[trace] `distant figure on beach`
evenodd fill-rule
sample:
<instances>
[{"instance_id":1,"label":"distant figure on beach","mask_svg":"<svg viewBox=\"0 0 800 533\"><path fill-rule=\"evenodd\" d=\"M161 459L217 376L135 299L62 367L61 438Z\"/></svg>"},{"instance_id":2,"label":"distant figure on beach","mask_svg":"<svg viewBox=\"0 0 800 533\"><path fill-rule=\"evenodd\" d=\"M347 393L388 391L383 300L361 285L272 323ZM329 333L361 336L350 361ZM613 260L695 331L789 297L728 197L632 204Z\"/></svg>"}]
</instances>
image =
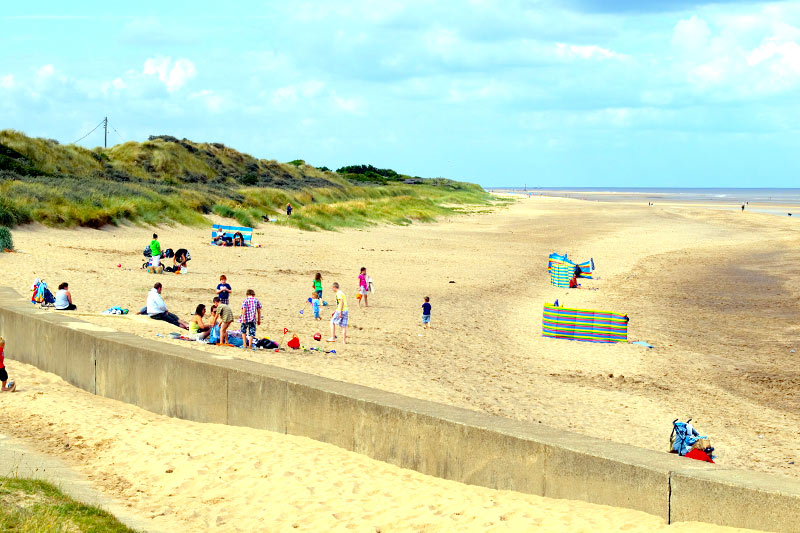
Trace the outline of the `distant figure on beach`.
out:
<instances>
[{"instance_id":1,"label":"distant figure on beach","mask_svg":"<svg viewBox=\"0 0 800 533\"><path fill-rule=\"evenodd\" d=\"M9 377L6 370L4 363L4 358L5 340L0 336L0 382L2 383L2 387L0 388L0 392L12 392L15 390L16 386L13 381L9 381Z\"/></svg>"},{"instance_id":2,"label":"distant figure on beach","mask_svg":"<svg viewBox=\"0 0 800 533\"><path fill-rule=\"evenodd\" d=\"M291 216L292 211L292 207L290 203L287 203L286 210L287 216Z\"/></svg>"},{"instance_id":3,"label":"distant figure on beach","mask_svg":"<svg viewBox=\"0 0 800 533\"><path fill-rule=\"evenodd\" d=\"M228 330L234 319L233 313L227 302L222 303L220 297L214 297L213 302L216 307L216 312L212 326L220 325L220 344L228 344Z\"/></svg>"},{"instance_id":4,"label":"distant figure on beach","mask_svg":"<svg viewBox=\"0 0 800 533\"><path fill-rule=\"evenodd\" d=\"M59 285L58 290L55 296L55 310L64 310L68 311L77 309L77 307L73 304L70 291L69 290L68 283L64 282Z\"/></svg>"},{"instance_id":5,"label":"distant figure on beach","mask_svg":"<svg viewBox=\"0 0 800 533\"><path fill-rule=\"evenodd\" d=\"M330 324L331 324L331 336L326 342L335 342L336 338L335 334L337 325L341 328L343 339L343 343L346 344L346 335L348 320L349 310L344 292L340 290L338 282L334 282L332 285L332 289L335 293L337 302L336 310L333 312Z\"/></svg>"},{"instance_id":6,"label":"distant figure on beach","mask_svg":"<svg viewBox=\"0 0 800 533\"><path fill-rule=\"evenodd\" d=\"M256 326L261 324L261 310L262 306L260 302L255 296L254 290L248 289L246 293L246 297L242 304L242 312L240 318L242 336L244 340L244 348L254 348L254 341L256 333Z\"/></svg>"},{"instance_id":7,"label":"distant figure on beach","mask_svg":"<svg viewBox=\"0 0 800 533\"><path fill-rule=\"evenodd\" d=\"M366 307L368 307L368 299L369 287L367 281L367 275L365 267L361 267L359 276L358 277L359 282L358 297L358 306L361 307L362 299Z\"/></svg>"},{"instance_id":8,"label":"distant figure on beach","mask_svg":"<svg viewBox=\"0 0 800 533\"><path fill-rule=\"evenodd\" d=\"M243 235L241 232L237 231L234 235L233 241L233 245L242 247L245 246Z\"/></svg>"},{"instance_id":9,"label":"distant figure on beach","mask_svg":"<svg viewBox=\"0 0 800 533\"><path fill-rule=\"evenodd\" d=\"M206 339L209 336L211 327L204 324L203 319L207 307L203 304L199 304L196 308L195 314L194 314L189 323L189 337L191 340L198 341Z\"/></svg>"},{"instance_id":10,"label":"distant figure on beach","mask_svg":"<svg viewBox=\"0 0 800 533\"><path fill-rule=\"evenodd\" d=\"M157 234L153 233L152 240L150 244L151 256L151 266L158 267L160 263L161 249Z\"/></svg>"},{"instance_id":11,"label":"distant figure on beach","mask_svg":"<svg viewBox=\"0 0 800 533\"><path fill-rule=\"evenodd\" d=\"M743 203L741 207L742 213L745 209L745 205Z\"/></svg>"},{"instance_id":12,"label":"distant figure on beach","mask_svg":"<svg viewBox=\"0 0 800 533\"><path fill-rule=\"evenodd\" d=\"M323 291L322 282L322 278L321 273L317 272L313 281L313 287L314 291L318 294L319 299L322 300Z\"/></svg>"},{"instance_id":13,"label":"distant figure on beach","mask_svg":"<svg viewBox=\"0 0 800 533\"><path fill-rule=\"evenodd\" d=\"M569 283L569 288L574 288L579 289L581 288L577 281L577 275L573 273L573 275Z\"/></svg>"},{"instance_id":14,"label":"distant figure on beach","mask_svg":"<svg viewBox=\"0 0 800 533\"><path fill-rule=\"evenodd\" d=\"M427 329L430 327L431 304L429 302L429 296L424 296L424 302L421 307L422 307L422 326Z\"/></svg>"},{"instance_id":15,"label":"distant figure on beach","mask_svg":"<svg viewBox=\"0 0 800 533\"><path fill-rule=\"evenodd\" d=\"M162 283L157 282L150 291L147 298L146 313L152 319L164 321L183 329L189 330L188 324L180 319L174 314L170 313L161 295L162 289Z\"/></svg>"}]
</instances>

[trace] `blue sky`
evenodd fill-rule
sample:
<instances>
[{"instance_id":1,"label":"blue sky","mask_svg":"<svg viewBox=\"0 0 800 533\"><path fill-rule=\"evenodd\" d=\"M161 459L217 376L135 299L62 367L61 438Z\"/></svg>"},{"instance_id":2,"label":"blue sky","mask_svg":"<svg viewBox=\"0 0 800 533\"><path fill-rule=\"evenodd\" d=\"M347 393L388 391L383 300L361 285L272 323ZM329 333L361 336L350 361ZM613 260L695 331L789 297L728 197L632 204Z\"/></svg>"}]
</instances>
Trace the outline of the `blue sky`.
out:
<instances>
[{"instance_id":1,"label":"blue sky","mask_svg":"<svg viewBox=\"0 0 800 533\"><path fill-rule=\"evenodd\" d=\"M0 126L68 143L88 132L107 114L113 127L110 144L160 134L224 143L259 157L284 161L300 158L320 167L367 163L425 177L444 176L494 186L666 186L779 187L798 186L800 86L800 3L599 0L531 1L400 2L364 1L340 2L147 2L119 7L110 2L4 4L0 20ZM103 144L99 130L79 144L89 147Z\"/></svg>"}]
</instances>

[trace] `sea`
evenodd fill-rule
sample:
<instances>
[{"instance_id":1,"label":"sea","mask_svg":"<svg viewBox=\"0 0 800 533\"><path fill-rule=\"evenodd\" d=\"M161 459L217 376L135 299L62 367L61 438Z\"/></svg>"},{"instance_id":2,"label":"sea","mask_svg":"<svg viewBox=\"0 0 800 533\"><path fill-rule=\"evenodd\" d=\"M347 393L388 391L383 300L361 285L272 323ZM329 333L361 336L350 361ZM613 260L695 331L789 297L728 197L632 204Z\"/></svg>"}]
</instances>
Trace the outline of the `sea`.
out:
<instances>
[{"instance_id":1,"label":"sea","mask_svg":"<svg viewBox=\"0 0 800 533\"><path fill-rule=\"evenodd\" d=\"M486 189L493 192L504 192L525 195L563 197L599 201L640 201L648 203L699 203L711 208L728 210L739 209L744 205L746 210L785 216L791 213L800 219L800 188L682 188L620 187L491 187Z\"/></svg>"}]
</instances>

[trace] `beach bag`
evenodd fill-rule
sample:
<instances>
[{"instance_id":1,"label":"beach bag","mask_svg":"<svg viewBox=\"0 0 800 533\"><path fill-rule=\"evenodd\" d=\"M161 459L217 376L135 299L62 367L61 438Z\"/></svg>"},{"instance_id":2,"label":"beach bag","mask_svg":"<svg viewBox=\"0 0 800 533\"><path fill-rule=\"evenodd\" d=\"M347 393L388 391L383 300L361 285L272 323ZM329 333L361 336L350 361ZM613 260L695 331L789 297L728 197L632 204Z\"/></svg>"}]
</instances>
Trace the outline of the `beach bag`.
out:
<instances>
[{"instance_id":1,"label":"beach bag","mask_svg":"<svg viewBox=\"0 0 800 533\"><path fill-rule=\"evenodd\" d=\"M152 255L151 249L149 245L148 245L144 248L143 253L144 257L150 258Z\"/></svg>"},{"instance_id":2,"label":"beach bag","mask_svg":"<svg viewBox=\"0 0 800 533\"><path fill-rule=\"evenodd\" d=\"M54 296L50 290L45 286L43 293L43 300L42 307L50 306L55 304L55 300Z\"/></svg>"},{"instance_id":3,"label":"beach bag","mask_svg":"<svg viewBox=\"0 0 800 533\"><path fill-rule=\"evenodd\" d=\"M220 342L220 328L219 326L215 326L211 328L208 338L208 342L212 344L216 344Z\"/></svg>"},{"instance_id":4,"label":"beach bag","mask_svg":"<svg viewBox=\"0 0 800 533\"><path fill-rule=\"evenodd\" d=\"M278 344L271 340L267 338L265 338L256 342L256 347L258 348L269 349L273 349L278 348Z\"/></svg>"},{"instance_id":5,"label":"beach bag","mask_svg":"<svg viewBox=\"0 0 800 533\"><path fill-rule=\"evenodd\" d=\"M168 248L163 253L163 257L166 258L172 258L174 255L174 253L172 249Z\"/></svg>"}]
</instances>

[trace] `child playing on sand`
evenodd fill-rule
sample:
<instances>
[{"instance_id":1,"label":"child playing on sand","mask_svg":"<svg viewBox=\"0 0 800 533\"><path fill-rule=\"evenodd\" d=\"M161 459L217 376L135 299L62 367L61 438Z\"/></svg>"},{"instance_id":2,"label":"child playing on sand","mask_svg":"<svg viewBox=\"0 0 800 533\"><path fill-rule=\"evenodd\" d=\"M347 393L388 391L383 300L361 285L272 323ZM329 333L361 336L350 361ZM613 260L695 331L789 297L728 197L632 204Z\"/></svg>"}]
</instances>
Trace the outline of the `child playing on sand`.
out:
<instances>
[{"instance_id":1,"label":"child playing on sand","mask_svg":"<svg viewBox=\"0 0 800 533\"><path fill-rule=\"evenodd\" d=\"M225 275L220 275L220 282L217 286L216 291L221 303L227 305L229 304L229 296L232 289L230 285L227 283L227 279Z\"/></svg>"},{"instance_id":2,"label":"child playing on sand","mask_svg":"<svg viewBox=\"0 0 800 533\"><path fill-rule=\"evenodd\" d=\"M318 294L318 298L321 300L323 295L322 290L323 290L322 283L322 278L321 273L317 272L313 281L313 285L314 291Z\"/></svg>"},{"instance_id":3,"label":"child playing on sand","mask_svg":"<svg viewBox=\"0 0 800 533\"><path fill-rule=\"evenodd\" d=\"M216 307L216 313L212 323L212 327L218 324L220 325L220 344L228 344L228 334L227 336L228 329L234 318L233 312L227 303L222 303L220 297L215 297L212 302Z\"/></svg>"},{"instance_id":4,"label":"child playing on sand","mask_svg":"<svg viewBox=\"0 0 800 533\"><path fill-rule=\"evenodd\" d=\"M348 322L348 316L349 312L344 292L339 289L339 284L336 282L332 284L332 288L336 295L337 305L336 309L332 315L331 324L331 337L326 342L335 342L336 338L335 331L336 325L340 326L342 332L343 342L346 345L346 334Z\"/></svg>"},{"instance_id":5,"label":"child playing on sand","mask_svg":"<svg viewBox=\"0 0 800 533\"><path fill-rule=\"evenodd\" d=\"M0 388L0 392L13 392L16 387L15 383L12 381L8 382L8 375L4 365L4 353L5 343L4 339L0 336L0 382L2 382L2 387Z\"/></svg>"},{"instance_id":6,"label":"child playing on sand","mask_svg":"<svg viewBox=\"0 0 800 533\"><path fill-rule=\"evenodd\" d=\"M422 305L422 326L426 329L430 327L430 323L431 305L429 302L429 297L425 295L424 299L424 303Z\"/></svg>"},{"instance_id":7,"label":"child playing on sand","mask_svg":"<svg viewBox=\"0 0 800 533\"><path fill-rule=\"evenodd\" d=\"M321 301L318 292L314 291L312 293L312 304L314 316L315 320L321 320L320 315L320 309Z\"/></svg>"},{"instance_id":8,"label":"child playing on sand","mask_svg":"<svg viewBox=\"0 0 800 533\"><path fill-rule=\"evenodd\" d=\"M242 304L242 313L239 320L241 324L241 330L244 341L244 348L254 348L254 340L256 332L256 326L261 324L261 304L259 300L255 298L255 292L251 288L246 291L247 296Z\"/></svg>"}]
</instances>

